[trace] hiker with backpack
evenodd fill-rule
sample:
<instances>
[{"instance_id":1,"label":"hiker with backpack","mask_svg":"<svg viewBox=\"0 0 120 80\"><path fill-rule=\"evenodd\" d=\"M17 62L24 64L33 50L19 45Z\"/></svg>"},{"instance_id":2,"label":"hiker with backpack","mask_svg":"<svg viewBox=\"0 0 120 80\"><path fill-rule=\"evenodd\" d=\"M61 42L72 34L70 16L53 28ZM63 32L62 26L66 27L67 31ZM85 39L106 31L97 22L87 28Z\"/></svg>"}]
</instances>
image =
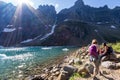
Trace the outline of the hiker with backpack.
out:
<instances>
[{"instance_id":1,"label":"hiker with backpack","mask_svg":"<svg viewBox=\"0 0 120 80\"><path fill-rule=\"evenodd\" d=\"M113 54L113 48L111 46L107 46L107 44L105 43L102 44L103 47L101 51L100 59L101 57L101 59L106 56L106 58L107 56L109 60L110 59L110 55Z\"/></svg>"},{"instance_id":2,"label":"hiker with backpack","mask_svg":"<svg viewBox=\"0 0 120 80\"><path fill-rule=\"evenodd\" d=\"M93 38L92 43L88 49L90 60L91 63L92 61L94 65L94 69L93 78L96 78L96 76L98 73L99 71L100 73L99 68L100 64L99 53L98 54L99 49L97 44L98 44L97 40L95 38L94 40Z\"/></svg>"}]
</instances>

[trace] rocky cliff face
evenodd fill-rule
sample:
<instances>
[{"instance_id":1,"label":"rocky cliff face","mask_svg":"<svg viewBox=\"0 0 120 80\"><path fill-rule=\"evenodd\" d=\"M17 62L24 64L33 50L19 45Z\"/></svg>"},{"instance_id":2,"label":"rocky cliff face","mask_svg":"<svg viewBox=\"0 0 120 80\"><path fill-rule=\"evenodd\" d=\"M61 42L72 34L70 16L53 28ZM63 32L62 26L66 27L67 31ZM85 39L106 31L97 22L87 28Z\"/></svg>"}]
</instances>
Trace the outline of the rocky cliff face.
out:
<instances>
[{"instance_id":1,"label":"rocky cliff face","mask_svg":"<svg viewBox=\"0 0 120 80\"><path fill-rule=\"evenodd\" d=\"M20 43L25 40L32 39L33 39L40 36L42 37L44 35L50 32L53 24L54 24L54 23L56 16L56 12L54 7L52 6L38 6L40 7L36 10L32 7L31 6L26 4L18 5L17 7L12 5L11 3L7 3L9 4L2 2L0 2L1 6L0 4L0 10L1 8L0 13L1 14L0 17L0 45L7 46L12 46ZM12 30L15 29L14 31ZM10 27L11 26L13 27Z\"/></svg>"},{"instance_id":2,"label":"rocky cliff face","mask_svg":"<svg viewBox=\"0 0 120 80\"><path fill-rule=\"evenodd\" d=\"M58 23L55 29L55 30L54 34L49 37L44 41L42 41L41 45L75 45L81 46L82 45L88 45L94 37L95 38L100 42L98 43L107 42L115 42L120 40L119 33L120 35L119 29L120 31L120 24L119 26L120 20L119 16L120 17L119 13L120 11L120 7L117 7L113 9L109 9L107 5L104 6L99 8L90 7L90 6L83 4L85 3L81 0L77 0L74 5L70 8L68 9L64 9L57 14L57 23Z\"/></svg>"},{"instance_id":3,"label":"rocky cliff face","mask_svg":"<svg viewBox=\"0 0 120 80\"><path fill-rule=\"evenodd\" d=\"M50 36L40 44L45 46L46 45L52 46L51 45L59 46L58 45L60 46L65 45L69 46L68 45L76 46L74 45L80 46L87 45L91 43L92 39L94 39L94 38L98 40L99 43L106 42L117 42L115 41L120 40L119 33L120 35L120 29L118 25L114 25L116 26L109 24L103 24L99 25L86 23L78 21L66 21L61 23L57 26L56 27L54 34Z\"/></svg>"},{"instance_id":4,"label":"rocky cliff face","mask_svg":"<svg viewBox=\"0 0 120 80\"><path fill-rule=\"evenodd\" d=\"M0 32L6 25L7 27L7 23L8 25L11 20L15 12L16 7L15 7L10 3L7 4L3 2L0 2Z\"/></svg>"},{"instance_id":5,"label":"rocky cliff face","mask_svg":"<svg viewBox=\"0 0 120 80\"><path fill-rule=\"evenodd\" d=\"M83 45L90 43L90 41L94 38L98 39L99 42L105 42L103 41L111 42L115 42L120 40L120 35L119 37L120 31L120 24L119 26L120 20L120 7L116 7L113 9L108 8L108 6L106 5L102 7L98 8L95 8L84 4L83 0L77 0L73 6L67 9L65 9L61 10L57 15L55 9L53 6L43 5L45 6L39 6L39 8L38 9L34 9L34 8L25 4L22 5L21 8L20 8L22 13L16 12L17 11L21 11L19 10L17 10L19 6L16 7L9 3L9 4L3 3L5 2L0 2L0 28L1 33L0 34L0 45L8 46L12 46L17 44L18 46L41 45L49 46L53 45L57 46L60 45L77 45L79 46L85 44ZM12 25L12 27L5 28L8 26L6 25L8 25Z\"/></svg>"},{"instance_id":6,"label":"rocky cliff face","mask_svg":"<svg viewBox=\"0 0 120 80\"><path fill-rule=\"evenodd\" d=\"M119 23L120 21L119 17L117 16L119 16L120 8L118 7L119 8L109 9L107 5L104 6L99 8L94 8L90 6L84 4L82 0L80 0L76 1L76 2L71 8L67 9L63 9L58 15L59 22L60 21L64 21L66 19L78 20L86 22L106 22L115 23Z\"/></svg>"}]
</instances>

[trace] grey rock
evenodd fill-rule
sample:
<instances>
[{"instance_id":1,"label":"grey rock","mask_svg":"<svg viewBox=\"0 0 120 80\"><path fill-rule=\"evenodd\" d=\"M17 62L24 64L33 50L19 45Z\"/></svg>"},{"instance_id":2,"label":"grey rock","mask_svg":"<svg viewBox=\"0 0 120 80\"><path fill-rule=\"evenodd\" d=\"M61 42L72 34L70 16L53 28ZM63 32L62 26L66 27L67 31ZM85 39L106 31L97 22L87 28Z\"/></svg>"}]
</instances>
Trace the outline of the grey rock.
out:
<instances>
[{"instance_id":1,"label":"grey rock","mask_svg":"<svg viewBox=\"0 0 120 80\"><path fill-rule=\"evenodd\" d=\"M91 64L86 64L85 67L88 72L92 74L93 74L94 66Z\"/></svg>"},{"instance_id":2,"label":"grey rock","mask_svg":"<svg viewBox=\"0 0 120 80\"><path fill-rule=\"evenodd\" d=\"M61 71L61 72L57 79L55 80L68 80L69 76L68 77L68 72L64 71Z\"/></svg>"},{"instance_id":3,"label":"grey rock","mask_svg":"<svg viewBox=\"0 0 120 80\"><path fill-rule=\"evenodd\" d=\"M68 72L69 74L67 75L71 75L78 70L76 67L69 65L67 65L63 67L63 70Z\"/></svg>"},{"instance_id":4,"label":"grey rock","mask_svg":"<svg viewBox=\"0 0 120 80\"><path fill-rule=\"evenodd\" d=\"M120 63L116 63L116 68L119 69L120 69Z\"/></svg>"},{"instance_id":5,"label":"grey rock","mask_svg":"<svg viewBox=\"0 0 120 80\"><path fill-rule=\"evenodd\" d=\"M111 69L115 69L116 67L116 63L114 62L108 61L104 61L106 62L102 62L101 65L106 68Z\"/></svg>"}]
</instances>

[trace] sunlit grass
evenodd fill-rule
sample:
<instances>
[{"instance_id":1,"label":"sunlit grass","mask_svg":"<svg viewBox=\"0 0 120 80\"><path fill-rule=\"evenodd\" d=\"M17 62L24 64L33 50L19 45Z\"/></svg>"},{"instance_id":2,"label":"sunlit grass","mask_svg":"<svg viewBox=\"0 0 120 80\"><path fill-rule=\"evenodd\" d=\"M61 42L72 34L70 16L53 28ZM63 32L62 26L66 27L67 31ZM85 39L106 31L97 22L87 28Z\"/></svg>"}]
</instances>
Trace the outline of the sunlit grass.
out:
<instances>
[{"instance_id":1,"label":"sunlit grass","mask_svg":"<svg viewBox=\"0 0 120 80\"><path fill-rule=\"evenodd\" d=\"M74 80L82 76L79 75L79 73L74 73L70 78L69 80Z\"/></svg>"},{"instance_id":2,"label":"sunlit grass","mask_svg":"<svg viewBox=\"0 0 120 80\"><path fill-rule=\"evenodd\" d=\"M80 73L75 73L71 76L69 80L75 80L81 78L85 78L86 74L84 71L83 73L79 74Z\"/></svg>"},{"instance_id":3,"label":"sunlit grass","mask_svg":"<svg viewBox=\"0 0 120 80\"><path fill-rule=\"evenodd\" d=\"M116 42L118 43L111 43L110 45L113 47L114 51L120 52L120 42Z\"/></svg>"}]
</instances>

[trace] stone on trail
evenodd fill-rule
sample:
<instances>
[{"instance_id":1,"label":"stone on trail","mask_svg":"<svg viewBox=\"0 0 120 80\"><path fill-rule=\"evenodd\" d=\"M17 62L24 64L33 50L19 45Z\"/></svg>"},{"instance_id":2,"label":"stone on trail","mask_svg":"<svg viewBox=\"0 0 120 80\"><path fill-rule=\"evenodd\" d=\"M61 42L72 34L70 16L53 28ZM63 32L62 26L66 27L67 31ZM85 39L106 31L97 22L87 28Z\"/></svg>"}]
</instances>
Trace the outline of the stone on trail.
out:
<instances>
[{"instance_id":1,"label":"stone on trail","mask_svg":"<svg viewBox=\"0 0 120 80\"><path fill-rule=\"evenodd\" d=\"M44 80L40 75L36 75L34 76L30 76L25 79L26 80Z\"/></svg>"},{"instance_id":2,"label":"stone on trail","mask_svg":"<svg viewBox=\"0 0 120 80\"><path fill-rule=\"evenodd\" d=\"M104 61L106 62L102 62L101 65L101 66L106 68L109 69L115 69L116 67L116 63L114 62L108 61Z\"/></svg>"},{"instance_id":3,"label":"stone on trail","mask_svg":"<svg viewBox=\"0 0 120 80\"><path fill-rule=\"evenodd\" d=\"M91 74L93 74L94 66L93 65L89 63L90 64L86 64L85 67L87 71Z\"/></svg>"},{"instance_id":4,"label":"stone on trail","mask_svg":"<svg viewBox=\"0 0 120 80\"><path fill-rule=\"evenodd\" d=\"M120 69L120 63L116 63L116 68L119 69Z\"/></svg>"},{"instance_id":5,"label":"stone on trail","mask_svg":"<svg viewBox=\"0 0 120 80\"><path fill-rule=\"evenodd\" d=\"M68 74L69 73L65 71L61 71L61 72L56 80L67 80L69 78Z\"/></svg>"},{"instance_id":6,"label":"stone on trail","mask_svg":"<svg viewBox=\"0 0 120 80\"><path fill-rule=\"evenodd\" d=\"M67 75L71 75L78 70L76 67L69 65L67 65L63 67L63 70L68 72L69 74Z\"/></svg>"},{"instance_id":7,"label":"stone on trail","mask_svg":"<svg viewBox=\"0 0 120 80\"><path fill-rule=\"evenodd\" d=\"M74 59L74 63L78 63L80 60L81 59L78 58Z\"/></svg>"},{"instance_id":8,"label":"stone on trail","mask_svg":"<svg viewBox=\"0 0 120 80\"><path fill-rule=\"evenodd\" d=\"M74 64L74 59L70 59L72 60L69 60L68 64L69 62L69 66L70 65Z\"/></svg>"},{"instance_id":9,"label":"stone on trail","mask_svg":"<svg viewBox=\"0 0 120 80\"><path fill-rule=\"evenodd\" d=\"M83 72L88 73L88 72L85 67L80 67L77 72L80 74Z\"/></svg>"}]
</instances>

